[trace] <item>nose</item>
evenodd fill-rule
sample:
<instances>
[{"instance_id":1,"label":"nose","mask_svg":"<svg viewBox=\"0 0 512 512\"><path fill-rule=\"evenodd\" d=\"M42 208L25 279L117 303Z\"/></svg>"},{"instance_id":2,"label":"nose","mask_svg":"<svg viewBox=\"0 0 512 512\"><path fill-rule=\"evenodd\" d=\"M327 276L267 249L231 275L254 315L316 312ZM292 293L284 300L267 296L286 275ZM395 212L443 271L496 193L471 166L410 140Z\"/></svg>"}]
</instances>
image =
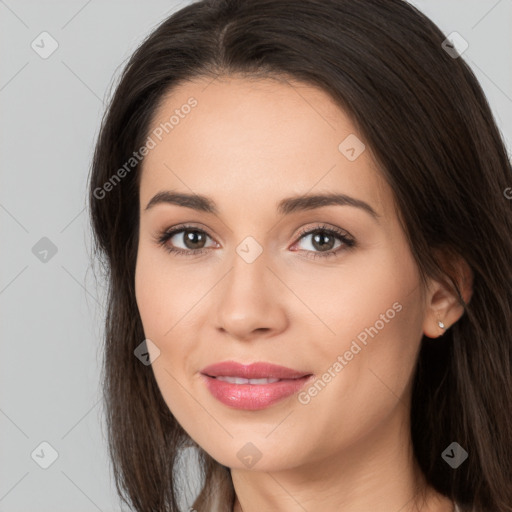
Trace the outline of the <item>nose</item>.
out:
<instances>
[{"instance_id":1,"label":"nose","mask_svg":"<svg viewBox=\"0 0 512 512\"><path fill-rule=\"evenodd\" d=\"M285 307L286 295L286 289L270 267L266 253L263 251L251 264L235 253L232 266L218 287L218 291L215 298L216 317L216 328L239 340L250 340L255 338L270 337L286 329L288 320Z\"/></svg>"}]
</instances>

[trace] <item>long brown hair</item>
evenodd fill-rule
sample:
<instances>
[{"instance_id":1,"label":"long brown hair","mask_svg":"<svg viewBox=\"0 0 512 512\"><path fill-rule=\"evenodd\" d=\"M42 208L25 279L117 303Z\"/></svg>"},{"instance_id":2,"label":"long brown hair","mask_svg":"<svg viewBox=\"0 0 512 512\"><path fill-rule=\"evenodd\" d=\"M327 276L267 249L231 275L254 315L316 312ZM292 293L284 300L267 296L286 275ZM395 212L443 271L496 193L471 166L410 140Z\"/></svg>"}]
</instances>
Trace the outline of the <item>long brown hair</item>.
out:
<instances>
[{"instance_id":1,"label":"long brown hair","mask_svg":"<svg viewBox=\"0 0 512 512\"><path fill-rule=\"evenodd\" d=\"M299 80L323 88L354 121L394 194L397 210L422 278L443 278L455 289L466 312L435 344L424 337L414 378L411 419L414 453L429 484L458 503L462 511L512 512L512 389L511 380L512 294L512 203L503 192L512 184L511 162L483 91L462 57L454 58L441 45L447 36L417 9L402 0L204 0L187 5L164 21L141 45L128 62L106 112L96 146L89 183L89 205L97 257L102 262L109 288L105 330L104 387L109 447L119 497L137 511L178 511L182 489L179 483L179 456L186 445L198 449L203 490L193 506L199 511L232 510L234 495L230 472L195 444L172 416L161 395L150 366L141 365L133 351L145 338L133 290L138 241L140 163L125 167L135 151L146 143L151 118L165 94L187 79L235 74ZM468 305L461 298L453 260L460 255L473 271L473 295ZM450 467L440 455L455 440L470 454L456 470Z\"/></svg>"}]
</instances>

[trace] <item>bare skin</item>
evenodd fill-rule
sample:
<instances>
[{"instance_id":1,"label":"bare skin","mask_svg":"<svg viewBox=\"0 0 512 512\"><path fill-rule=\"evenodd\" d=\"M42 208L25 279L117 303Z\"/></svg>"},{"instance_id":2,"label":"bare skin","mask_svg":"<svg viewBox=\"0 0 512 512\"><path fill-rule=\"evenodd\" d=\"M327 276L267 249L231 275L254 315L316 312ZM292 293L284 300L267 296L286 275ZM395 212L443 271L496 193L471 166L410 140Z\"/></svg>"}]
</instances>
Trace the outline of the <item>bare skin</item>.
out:
<instances>
[{"instance_id":1,"label":"bare skin","mask_svg":"<svg viewBox=\"0 0 512 512\"><path fill-rule=\"evenodd\" d=\"M161 351L151 367L169 409L192 438L218 462L230 468L237 497L234 512L300 512L307 511L452 512L453 503L426 485L412 455L409 419L411 382L423 333L434 339L445 333L437 324L440 319L449 329L464 313L455 296L444 283L431 280L427 289L421 289L418 270L395 212L392 192L374 164L369 146L352 162L337 147L350 133L362 138L351 121L323 91L305 84L231 77L185 83L172 92L160 107L150 129L156 128L192 96L198 103L145 157L140 186L140 226L135 292L145 334ZM226 360L248 363L266 361L311 373L320 379L330 367L332 379L317 393L294 395L259 411L233 409L214 398L204 384L199 371L207 365ZM369 203L378 217L352 205L332 205L281 215L276 210L277 203L287 197L337 192ZM166 190L209 196L217 204L217 215L166 202L145 208L156 193ZM204 248L197 254L181 231L165 243L188 253L172 254L155 241L158 234L182 223L203 231ZM352 248L335 236L330 247L315 245L312 234L301 235L301 229L312 230L321 226L340 230L356 241ZM359 334L374 325L379 332L367 340L339 371L332 369L339 355L347 354ZM253 237L263 252L249 264L235 250L246 237ZM251 468L236 455L250 441L262 455ZM463 295L469 303L471 289L469 269L460 263ZM322 257L328 250L337 254Z\"/></svg>"}]
</instances>

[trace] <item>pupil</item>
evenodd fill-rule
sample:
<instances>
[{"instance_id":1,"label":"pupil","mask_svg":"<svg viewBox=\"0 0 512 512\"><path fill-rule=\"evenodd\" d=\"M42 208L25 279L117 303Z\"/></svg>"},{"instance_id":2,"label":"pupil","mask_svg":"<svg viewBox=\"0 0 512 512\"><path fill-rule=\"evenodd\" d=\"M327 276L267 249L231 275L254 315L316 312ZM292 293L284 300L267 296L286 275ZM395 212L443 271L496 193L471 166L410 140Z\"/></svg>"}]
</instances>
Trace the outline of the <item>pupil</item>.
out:
<instances>
[{"instance_id":1,"label":"pupil","mask_svg":"<svg viewBox=\"0 0 512 512\"><path fill-rule=\"evenodd\" d=\"M316 233L313 237L313 246L316 248L321 249L325 249L327 245L328 247L326 248L331 249L333 245L334 237L328 234L323 235L319 233ZM327 240L327 242L326 243L322 243L322 239L323 241Z\"/></svg>"},{"instance_id":2,"label":"pupil","mask_svg":"<svg viewBox=\"0 0 512 512\"><path fill-rule=\"evenodd\" d=\"M194 246L188 248L192 249L196 249L201 247L194 247L195 244L200 244L201 242L201 238L203 238L202 233L201 233L197 231L188 231L186 234L186 241L191 243ZM190 244L186 243L187 247ZM204 238L202 241L203 241L204 244Z\"/></svg>"}]
</instances>

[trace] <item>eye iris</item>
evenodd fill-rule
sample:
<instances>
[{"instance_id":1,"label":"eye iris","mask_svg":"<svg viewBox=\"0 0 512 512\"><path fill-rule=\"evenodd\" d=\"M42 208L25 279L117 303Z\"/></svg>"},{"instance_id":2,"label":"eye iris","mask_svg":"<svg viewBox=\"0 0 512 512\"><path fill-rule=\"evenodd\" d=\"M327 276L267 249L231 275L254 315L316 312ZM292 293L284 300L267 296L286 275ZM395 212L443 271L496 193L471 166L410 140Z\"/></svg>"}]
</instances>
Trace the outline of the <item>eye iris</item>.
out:
<instances>
[{"instance_id":1,"label":"eye iris","mask_svg":"<svg viewBox=\"0 0 512 512\"><path fill-rule=\"evenodd\" d=\"M194 244L201 244L201 241L204 245L205 239L204 234L198 231L186 230L184 233L185 240L185 244L190 250L202 248L203 246L198 247ZM190 242L192 246L188 246Z\"/></svg>"},{"instance_id":2,"label":"eye iris","mask_svg":"<svg viewBox=\"0 0 512 512\"><path fill-rule=\"evenodd\" d=\"M334 246L335 238L329 234L324 232L318 231L313 234L312 236L313 242L313 246L317 249L321 249L319 250L325 249L330 250ZM325 244L324 242L327 240Z\"/></svg>"}]
</instances>

